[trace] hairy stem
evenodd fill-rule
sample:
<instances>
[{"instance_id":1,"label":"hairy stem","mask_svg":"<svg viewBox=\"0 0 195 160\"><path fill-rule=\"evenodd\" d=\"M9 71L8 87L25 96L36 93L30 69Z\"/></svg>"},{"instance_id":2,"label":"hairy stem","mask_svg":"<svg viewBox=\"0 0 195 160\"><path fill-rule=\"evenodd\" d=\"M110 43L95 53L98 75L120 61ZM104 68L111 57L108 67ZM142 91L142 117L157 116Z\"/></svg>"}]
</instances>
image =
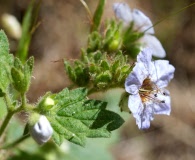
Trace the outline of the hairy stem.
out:
<instances>
[{"instance_id":1,"label":"hairy stem","mask_svg":"<svg viewBox=\"0 0 195 160\"><path fill-rule=\"evenodd\" d=\"M6 149L15 147L17 145L25 140L30 137L30 134L27 134L21 137L15 141L2 147L1 149Z\"/></svg>"},{"instance_id":2,"label":"hairy stem","mask_svg":"<svg viewBox=\"0 0 195 160\"><path fill-rule=\"evenodd\" d=\"M10 120L15 113L20 111L25 108L26 104L26 99L25 95L22 95L22 102L21 106L15 109L15 105L14 107L11 102L10 97L9 98L6 94L5 99L5 101L8 109L8 113L5 118L1 126L0 131L0 137L1 137L7 126Z\"/></svg>"},{"instance_id":3,"label":"hairy stem","mask_svg":"<svg viewBox=\"0 0 195 160\"><path fill-rule=\"evenodd\" d=\"M21 108L25 108L26 104L26 98L25 94L23 94L21 95L22 101L22 103Z\"/></svg>"},{"instance_id":4,"label":"hairy stem","mask_svg":"<svg viewBox=\"0 0 195 160\"><path fill-rule=\"evenodd\" d=\"M9 112L5 118L1 126L0 131L0 137L1 137L9 122L14 113L15 112Z\"/></svg>"}]
</instances>

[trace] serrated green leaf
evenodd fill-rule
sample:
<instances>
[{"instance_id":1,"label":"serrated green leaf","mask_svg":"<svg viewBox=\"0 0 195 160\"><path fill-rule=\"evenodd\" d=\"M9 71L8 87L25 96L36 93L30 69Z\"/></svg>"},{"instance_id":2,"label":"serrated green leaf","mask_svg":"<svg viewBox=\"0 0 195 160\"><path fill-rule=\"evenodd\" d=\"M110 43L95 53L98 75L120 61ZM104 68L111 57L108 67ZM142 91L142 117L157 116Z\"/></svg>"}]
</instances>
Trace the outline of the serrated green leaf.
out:
<instances>
[{"instance_id":1,"label":"serrated green leaf","mask_svg":"<svg viewBox=\"0 0 195 160\"><path fill-rule=\"evenodd\" d=\"M1 29L0 34L0 89L2 93L5 93L8 86L11 82L11 78L10 74L11 70L11 66L13 65L13 55L9 54L9 45L7 37L3 31Z\"/></svg>"},{"instance_id":2,"label":"serrated green leaf","mask_svg":"<svg viewBox=\"0 0 195 160\"><path fill-rule=\"evenodd\" d=\"M87 89L83 88L79 88L71 91L65 89L59 93L55 95L54 100L56 102L56 106L55 106L47 112L45 114L50 122L54 130L53 139L59 146L62 142L62 138L66 139L73 143L84 146L87 137L93 138L100 137L109 137L111 131L120 127L124 121L119 115L113 112L106 110L107 103L102 101L94 100L89 100L86 98L87 94Z\"/></svg>"},{"instance_id":3,"label":"serrated green leaf","mask_svg":"<svg viewBox=\"0 0 195 160\"><path fill-rule=\"evenodd\" d=\"M57 145L61 145L63 142L63 138L64 140L63 135L59 134L56 132L55 133L55 129L52 136L52 137L54 141Z\"/></svg>"}]
</instances>

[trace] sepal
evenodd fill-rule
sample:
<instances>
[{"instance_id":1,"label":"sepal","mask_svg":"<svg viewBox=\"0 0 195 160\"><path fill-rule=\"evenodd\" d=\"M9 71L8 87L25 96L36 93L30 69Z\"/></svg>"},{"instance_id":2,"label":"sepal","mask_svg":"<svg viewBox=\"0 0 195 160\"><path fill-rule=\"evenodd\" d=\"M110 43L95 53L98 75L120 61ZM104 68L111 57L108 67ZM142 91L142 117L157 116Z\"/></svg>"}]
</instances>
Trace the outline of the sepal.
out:
<instances>
[{"instance_id":1,"label":"sepal","mask_svg":"<svg viewBox=\"0 0 195 160\"><path fill-rule=\"evenodd\" d=\"M14 65L11 70L11 75L13 80L13 84L16 90L22 93L24 93L28 91L30 85L31 75L32 77L32 72L34 64L34 58L32 57L29 58L24 65L23 65L21 61L16 57L14 61Z\"/></svg>"}]
</instances>

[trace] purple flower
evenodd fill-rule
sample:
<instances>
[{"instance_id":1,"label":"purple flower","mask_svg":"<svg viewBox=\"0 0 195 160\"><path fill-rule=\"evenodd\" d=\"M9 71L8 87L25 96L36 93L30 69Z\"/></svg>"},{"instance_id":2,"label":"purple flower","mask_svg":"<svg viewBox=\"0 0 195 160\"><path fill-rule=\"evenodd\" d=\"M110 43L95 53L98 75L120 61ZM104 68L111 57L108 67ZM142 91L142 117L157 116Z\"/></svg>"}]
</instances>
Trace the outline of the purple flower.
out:
<instances>
[{"instance_id":1,"label":"purple flower","mask_svg":"<svg viewBox=\"0 0 195 160\"><path fill-rule=\"evenodd\" d=\"M160 42L154 35L154 28L152 27L153 25L150 19L144 13L137 9L133 9L132 12L130 8L126 3L114 3L113 8L114 11L117 18L122 20L123 21L125 26L129 25L132 21L134 24L134 29L135 31L144 32L144 36L143 37L139 39L139 41L142 45L143 48L148 47L153 49L154 51L153 56L159 57L160 58L164 58L166 55L166 53L163 47Z\"/></svg>"},{"instance_id":2,"label":"purple flower","mask_svg":"<svg viewBox=\"0 0 195 160\"><path fill-rule=\"evenodd\" d=\"M150 121L153 120L153 114L163 114L170 115L171 109L170 100L170 96L168 90L164 89L168 84L173 77L174 77L174 73L175 69L172 65L169 64L169 61L165 60L160 60L152 61L152 49L146 48L139 53L137 57L137 61L132 71L126 79L125 83L125 87L126 91L130 94L128 101L128 107L136 120L136 124L138 125L139 129L146 129L150 127Z\"/></svg>"}]
</instances>

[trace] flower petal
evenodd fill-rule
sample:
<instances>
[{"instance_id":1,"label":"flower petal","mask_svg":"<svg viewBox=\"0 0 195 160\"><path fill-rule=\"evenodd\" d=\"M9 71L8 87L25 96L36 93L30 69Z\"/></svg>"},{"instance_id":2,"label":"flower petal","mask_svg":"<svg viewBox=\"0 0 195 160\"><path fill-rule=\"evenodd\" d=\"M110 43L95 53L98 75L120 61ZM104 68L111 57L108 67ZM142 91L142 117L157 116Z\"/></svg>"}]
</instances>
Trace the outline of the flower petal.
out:
<instances>
[{"instance_id":1,"label":"flower petal","mask_svg":"<svg viewBox=\"0 0 195 160\"><path fill-rule=\"evenodd\" d=\"M153 56L161 58L164 58L166 55L166 53L163 47L162 46L162 45L158 39L154 36L152 35L146 34L138 41L143 44L143 47L148 47L152 49L153 51Z\"/></svg>"},{"instance_id":2,"label":"flower petal","mask_svg":"<svg viewBox=\"0 0 195 160\"><path fill-rule=\"evenodd\" d=\"M134 94L136 95L130 95L128 101L128 106L133 115L133 116L139 114L141 114L143 110L143 105L140 97L139 94Z\"/></svg>"},{"instance_id":3,"label":"flower petal","mask_svg":"<svg viewBox=\"0 0 195 160\"><path fill-rule=\"evenodd\" d=\"M138 124L139 129L148 129L150 126L150 121L153 120L153 104L148 104L150 105L144 104L144 109L140 116L140 119L137 118L136 120L137 126Z\"/></svg>"},{"instance_id":4,"label":"flower petal","mask_svg":"<svg viewBox=\"0 0 195 160\"><path fill-rule=\"evenodd\" d=\"M147 72L148 74L148 72L145 67L143 63L136 63L135 68L134 66L133 70L126 79L125 84L125 88L128 93L133 94L137 94L140 88L141 87L144 80L148 75Z\"/></svg>"},{"instance_id":5,"label":"flower petal","mask_svg":"<svg viewBox=\"0 0 195 160\"><path fill-rule=\"evenodd\" d=\"M174 76L174 72L175 70L174 65L173 67L170 63L169 65L169 61L165 60L157 60L153 62L154 66L154 73L151 78L154 83L155 81L155 83L159 88L163 88L167 86L170 81Z\"/></svg>"},{"instance_id":6,"label":"flower petal","mask_svg":"<svg viewBox=\"0 0 195 160\"><path fill-rule=\"evenodd\" d=\"M157 95L159 100L160 101L164 101L164 103L158 102L160 103L154 103L154 114L163 114L170 115L171 109L171 104L170 104L171 102L169 92L166 90L162 91L165 93L163 94L159 94Z\"/></svg>"},{"instance_id":7,"label":"flower petal","mask_svg":"<svg viewBox=\"0 0 195 160\"><path fill-rule=\"evenodd\" d=\"M133 17L134 24L134 28L140 31L140 32L144 32L150 34L154 34L154 30L152 26L153 26L152 22L151 21L144 13L137 9L133 9L132 15Z\"/></svg>"},{"instance_id":8,"label":"flower petal","mask_svg":"<svg viewBox=\"0 0 195 160\"><path fill-rule=\"evenodd\" d=\"M132 16L131 10L129 6L125 3L114 3L113 5L113 9L117 18L122 20L126 23L130 23L132 20L133 19Z\"/></svg>"},{"instance_id":9,"label":"flower petal","mask_svg":"<svg viewBox=\"0 0 195 160\"><path fill-rule=\"evenodd\" d=\"M143 104L139 95L140 94L135 94L137 95L130 95L129 98L128 102L128 106L133 115L133 116L136 120L136 124L138 125L139 129L146 129L150 127L150 121L153 120L153 107L152 109L153 104L143 106Z\"/></svg>"},{"instance_id":10,"label":"flower petal","mask_svg":"<svg viewBox=\"0 0 195 160\"><path fill-rule=\"evenodd\" d=\"M144 50L143 48L139 54L138 54L137 58L137 62L140 63L140 62L143 63L147 70L150 69L151 62L153 51L149 48L144 48Z\"/></svg>"}]
</instances>

